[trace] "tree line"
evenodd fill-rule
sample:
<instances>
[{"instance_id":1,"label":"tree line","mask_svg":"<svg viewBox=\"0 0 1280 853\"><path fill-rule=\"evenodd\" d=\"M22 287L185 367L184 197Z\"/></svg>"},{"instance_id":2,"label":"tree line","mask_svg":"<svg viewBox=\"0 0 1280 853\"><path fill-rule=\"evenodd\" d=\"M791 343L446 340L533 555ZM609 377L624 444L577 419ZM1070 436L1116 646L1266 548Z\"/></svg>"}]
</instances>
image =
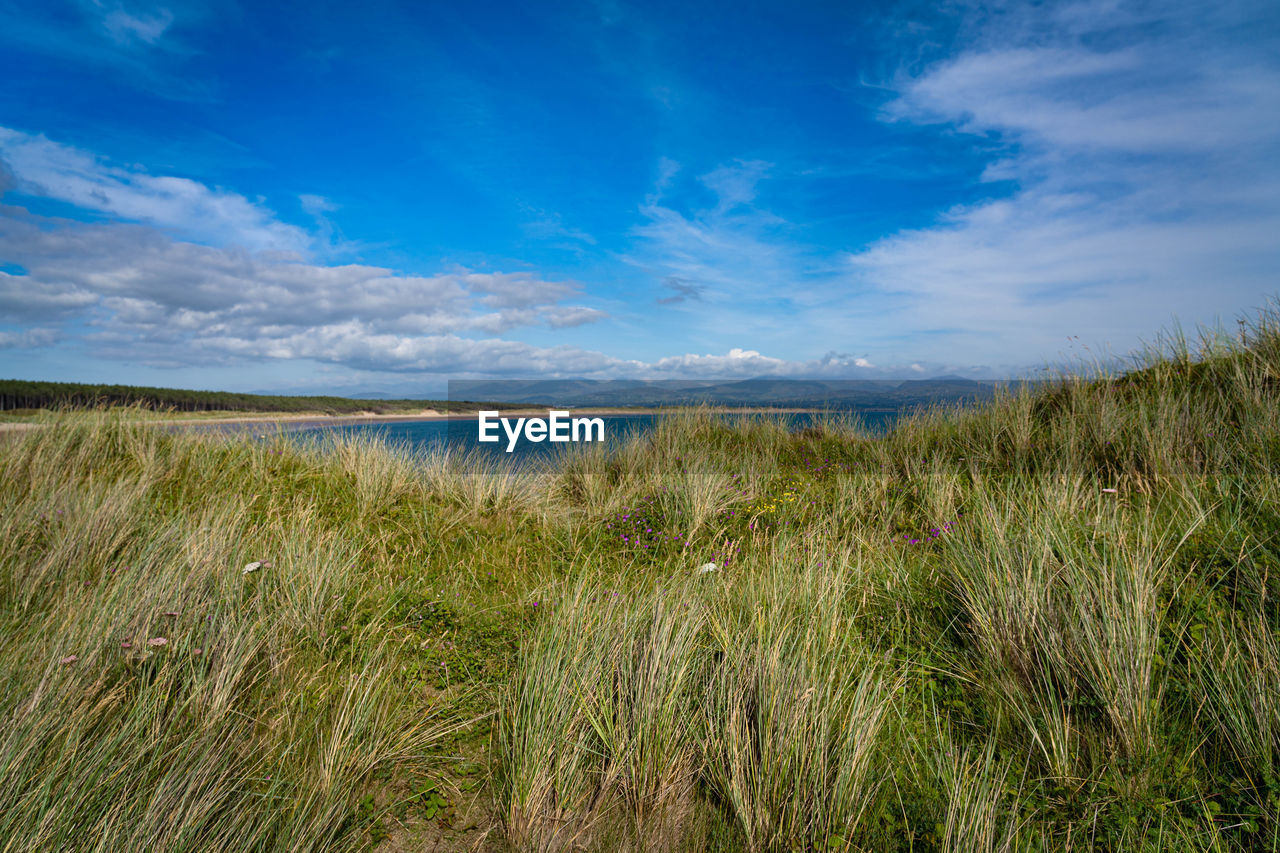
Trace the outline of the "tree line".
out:
<instances>
[{"instance_id":1,"label":"tree line","mask_svg":"<svg viewBox=\"0 0 1280 853\"><path fill-rule=\"evenodd\" d=\"M448 406L444 401L410 400L361 400L332 396L278 396L219 391L204 391L137 386L17 380L0 380L0 411L47 408L89 408L119 405L138 405L149 409L187 412L216 411L289 412L324 412L330 414L347 414L363 411L382 413L422 409L427 406L443 410Z\"/></svg>"}]
</instances>

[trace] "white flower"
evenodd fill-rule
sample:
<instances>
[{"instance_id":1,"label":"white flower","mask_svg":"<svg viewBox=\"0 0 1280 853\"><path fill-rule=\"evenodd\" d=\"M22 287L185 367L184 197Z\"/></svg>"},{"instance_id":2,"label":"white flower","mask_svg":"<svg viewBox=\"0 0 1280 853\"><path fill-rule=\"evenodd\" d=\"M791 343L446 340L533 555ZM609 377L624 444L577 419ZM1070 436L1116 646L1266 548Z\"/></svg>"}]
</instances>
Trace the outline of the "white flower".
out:
<instances>
[{"instance_id":1,"label":"white flower","mask_svg":"<svg viewBox=\"0 0 1280 853\"><path fill-rule=\"evenodd\" d=\"M254 561L247 564L242 570L242 574L248 574L257 570L262 567L262 563L259 561Z\"/></svg>"},{"instance_id":2,"label":"white flower","mask_svg":"<svg viewBox=\"0 0 1280 853\"><path fill-rule=\"evenodd\" d=\"M716 571L718 566L713 562L709 562L697 568L697 572L701 574Z\"/></svg>"}]
</instances>

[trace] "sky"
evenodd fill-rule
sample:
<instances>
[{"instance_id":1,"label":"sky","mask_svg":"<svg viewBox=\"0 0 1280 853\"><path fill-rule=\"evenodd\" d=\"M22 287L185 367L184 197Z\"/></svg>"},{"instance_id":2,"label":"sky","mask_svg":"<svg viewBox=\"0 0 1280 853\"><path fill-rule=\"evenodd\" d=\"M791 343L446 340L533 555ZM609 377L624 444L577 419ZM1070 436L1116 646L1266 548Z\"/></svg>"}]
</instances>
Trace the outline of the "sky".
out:
<instances>
[{"instance_id":1,"label":"sky","mask_svg":"<svg viewBox=\"0 0 1280 853\"><path fill-rule=\"evenodd\" d=\"M130 3L112 0L0 2L0 377L290 393L439 393L449 378L1010 377L1126 356L1176 329L1227 328L1274 303L1280 284L1280 7L1274 1L997 3L503 2Z\"/></svg>"}]
</instances>

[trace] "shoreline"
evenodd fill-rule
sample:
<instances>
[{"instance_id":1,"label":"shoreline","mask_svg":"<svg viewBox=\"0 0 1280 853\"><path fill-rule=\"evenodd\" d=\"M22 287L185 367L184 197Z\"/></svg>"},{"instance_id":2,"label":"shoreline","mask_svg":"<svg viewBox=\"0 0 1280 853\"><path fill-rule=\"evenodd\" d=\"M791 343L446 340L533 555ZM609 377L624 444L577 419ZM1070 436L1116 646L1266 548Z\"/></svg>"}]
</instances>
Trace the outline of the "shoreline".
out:
<instances>
[{"instance_id":1,"label":"shoreline","mask_svg":"<svg viewBox=\"0 0 1280 853\"><path fill-rule=\"evenodd\" d=\"M188 428L259 425L281 427L292 430L365 424L423 422L478 419L478 411L450 414L433 409L425 409L418 413L396 414L360 413L352 415L299 414L269 414L206 418L168 418L132 422L139 425L175 428ZM822 410L808 408L734 407L699 407L695 410L716 414L758 415L811 414ZM682 411L678 408L622 409L618 408L565 409L573 416L601 416L606 417L649 416ZM51 424L16 422L0 422L0 433L24 432ZM546 414L549 408L500 409L500 417L540 416Z\"/></svg>"},{"instance_id":2,"label":"shoreline","mask_svg":"<svg viewBox=\"0 0 1280 853\"><path fill-rule=\"evenodd\" d=\"M184 427L201 426L207 424L215 426L245 426L257 424L270 425L293 430L367 424L429 422L456 420L474 421L478 419L478 412L467 412L450 415L433 410L425 410L418 414L367 414L327 416L321 415L304 415L281 417L211 419L203 421L167 421L165 426ZM612 409L594 410L571 410L578 414L601 416L622 416L634 414L653 414L653 411L639 411ZM520 417L545 414L547 409L513 409L500 411L503 417Z\"/></svg>"}]
</instances>

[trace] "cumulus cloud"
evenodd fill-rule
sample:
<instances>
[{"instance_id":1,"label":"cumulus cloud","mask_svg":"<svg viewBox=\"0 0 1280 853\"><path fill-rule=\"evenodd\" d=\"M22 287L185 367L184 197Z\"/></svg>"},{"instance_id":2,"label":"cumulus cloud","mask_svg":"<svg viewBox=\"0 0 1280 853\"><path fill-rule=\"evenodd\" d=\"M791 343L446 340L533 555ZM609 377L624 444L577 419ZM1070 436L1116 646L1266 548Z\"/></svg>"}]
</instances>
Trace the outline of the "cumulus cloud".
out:
<instances>
[{"instance_id":1,"label":"cumulus cloud","mask_svg":"<svg viewBox=\"0 0 1280 853\"><path fill-rule=\"evenodd\" d=\"M61 334L57 329L49 328L32 328L20 331L0 331L0 349L30 349L49 346L61 340Z\"/></svg>"},{"instance_id":2,"label":"cumulus cloud","mask_svg":"<svg viewBox=\"0 0 1280 853\"><path fill-rule=\"evenodd\" d=\"M618 360L570 346L538 347L517 341L487 338L471 339L452 334L409 336L376 331L370 324L353 321L312 328L275 338L258 337L253 340L226 336L208 338L199 343L211 356L259 359L309 359L363 370L444 374L479 373L498 375L591 375L623 365Z\"/></svg>"},{"instance_id":3,"label":"cumulus cloud","mask_svg":"<svg viewBox=\"0 0 1280 853\"><path fill-rule=\"evenodd\" d=\"M990 376L990 368L933 363L927 368L918 364L877 366L863 356L831 352L817 359L796 360L771 357L756 350L734 347L724 354L687 354L661 358L651 363L633 366L634 375L644 378L704 378L709 379L771 377L781 378L874 379L902 378L920 372L960 374L978 377Z\"/></svg>"},{"instance_id":4,"label":"cumulus cloud","mask_svg":"<svg viewBox=\"0 0 1280 853\"><path fill-rule=\"evenodd\" d=\"M653 364L654 372L660 374L672 374L684 376L719 376L736 377L775 374L789 365L785 361L763 355L757 351L733 347L725 356L690 354L662 358Z\"/></svg>"},{"instance_id":5,"label":"cumulus cloud","mask_svg":"<svg viewBox=\"0 0 1280 853\"><path fill-rule=\"evenodd\" d=\"M174 240L150 227L115 223L91 224L36 216L16 208L0 208L0 256L22 266L26 274L0 273L0 321L28 324L80 321L91 329L82 339L102 355L163 366L235 362L254 359L308 358L389 370L450 370L467 353L495 368L522 360L531 371L555 358L570 366L581 363L571 350L549 349L545 358L524 344L487 339L483 347L462 337L469 333L495 335L523 326L563 328L601 320L607 315L595 308L563 303L580 292L569 283L545 281L529 273L480 273L461 271L429 276L406 275L386 268L360 264L321 266L294 255L212 247Z\"/></svg>"},{"instance_id":6,"label":"cumulus cloud","mask_svg":"<svg viewBox=\"0 0 1280 853\"><path fill-rule=\"evenodd\" d=\"M560 300L574 293L573 287L567 283L546 281L530 274L517 274L502 275L470 274L464 277L470 289L481 296L483 304L498 308L526 308L530 306Z\"/></svg>"},{"instance_id":7,"label":"cumulus cloud","mask_svg":"<svg viewBox=\"0 0 1280 853\"><path fill-rule=\"evenodd\" d=\"M22 265L25 275L0 273L0 321L26 325L26 330L0 334L0 346L28 348L56 344L63 336L54 323L73 321L89 329L78 338L97 357L159 367L229 365L303 359L356 371L445 375L741 378L755 376L871 376L866 358L836 353L814 361L789 361L740 346L718 354L685 354L648 361L625 359L574 346L538 346L496 336L512 328L539 325L557 329L602 320L605 315L595 308L562 303L579 292L570 283L547 281L529 273L452 272L433 276L410 276L370 265L320 266L296 257L179 242L143 225L85 223L43 217L13 207L0 209L0 255ZM874 375L894 375L891 367Z\"/></svg>"},{"instance_id":8,"label":"cumulus cloud","mask_svg":"<svg viewBox=\"0 0 1280 853\"><path fill-rule=\"evenodd\" d=\"M244 364L303 359L349 371L478 376L525 376L745 378L755 376L892 376L904 370L874 367L865 357L832 353L813 361L788 361L740 346L723 354L693 353L646 361L622 358L574 346L538 346L497 336L513 328L538 325L563 328L605 319L601 310L563 302L579 293L572 284L544 280L530 273L483 273L464 271L413 277L370 265L320 266L294 256L206 246L173 240L150 227L115 223L94 224L37 216L17 208L0 208L0 256L20 264L26 274L0 273L0 321L26 325L26 330L0 333L0 348L51 346L65 337L55 324L72 321L89 329L76 337L95 357L163 368Z\"/></svg>"},{"instance_id":9,"label":"cumulus cloud","mask_svg":"<svg viewBox=\"0 0 1280 853\"><path fill-rule=\"evenodd\" d=\"M151 174L137 166L115 166L88 152L16 130L0 128L0 189L55 199L110 218L98 223L41 216L16 206L0 207L0 255L13 271L0 271L0 320L29 327L23 332L5 332L4 347L53 344L59 332L49 324L76 322L89 330L79 338L100 356L167 366L304 358L368 369L450 371L465 364L482 369L598 369L612 360L571 348L540 348L492 337L522 327L569 328L605 319L604 311L571 302L583 294L576 283L548 280L532 272L455 272L416 276L368 264L322 264L309 257L317 236L279 219L271 210L236 193L182 178ZM326 216L338 207L319 195L301 195L298 202L317 222L322 244L333 230Z\"/></svg>"},{"instance_id":10,"label":"cumulus cloud","mask_svg":"<svg viewBox=\"0 0 1280 853\"><path fill-rule=\"evenodd\" d=\"M17 323L34 322L45 322L63 319L88 308L96 302L97 298L93 293L74 287L52 287L34 283L25 275L21 276L0 272L0 320Z\"/></svg>"}]
</instances>

